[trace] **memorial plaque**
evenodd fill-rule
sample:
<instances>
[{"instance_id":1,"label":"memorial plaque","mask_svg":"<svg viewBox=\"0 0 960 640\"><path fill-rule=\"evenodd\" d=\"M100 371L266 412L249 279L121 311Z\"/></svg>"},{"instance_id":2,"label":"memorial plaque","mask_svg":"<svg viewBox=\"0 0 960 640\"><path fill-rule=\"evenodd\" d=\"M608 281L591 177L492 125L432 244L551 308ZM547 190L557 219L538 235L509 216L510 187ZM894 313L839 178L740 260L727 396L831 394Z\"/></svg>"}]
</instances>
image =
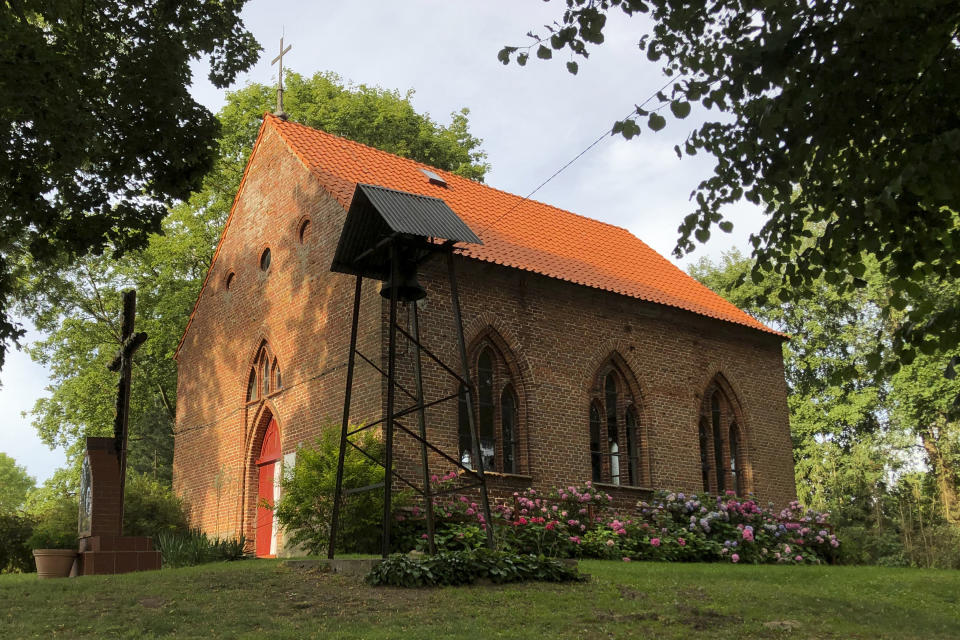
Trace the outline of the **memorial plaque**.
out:
<instances>
[{"instance_id":1,"label":"memorial plaque","mask_svg":"<svg viewBox=\"0 0 960 640\"><path fill-rule=\"evenodd\" d=\"M92 507L92 478L89 455L85 455L82 465L79 495L78 537L86 537L91 535Z\"/></svg>"}]
</instances>

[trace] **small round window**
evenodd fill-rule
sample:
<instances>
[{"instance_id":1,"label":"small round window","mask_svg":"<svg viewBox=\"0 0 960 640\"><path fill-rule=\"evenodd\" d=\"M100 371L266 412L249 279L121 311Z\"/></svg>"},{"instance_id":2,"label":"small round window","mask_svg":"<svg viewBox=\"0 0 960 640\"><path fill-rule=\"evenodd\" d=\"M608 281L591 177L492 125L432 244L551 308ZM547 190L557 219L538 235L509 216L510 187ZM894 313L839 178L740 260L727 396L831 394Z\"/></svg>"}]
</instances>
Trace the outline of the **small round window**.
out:
<instances>
[{"instance_id":1,"label":"small round window","mask_svg":"<svg viewBox=\"0 0 960 640\"><path fill-rule=\"evenodd\" d=\"M261 255L260 260L260 269L263 271L267 271L270 265L271 261L271 253L269 248L266 248Z\"/></svg>"}]
</instances>

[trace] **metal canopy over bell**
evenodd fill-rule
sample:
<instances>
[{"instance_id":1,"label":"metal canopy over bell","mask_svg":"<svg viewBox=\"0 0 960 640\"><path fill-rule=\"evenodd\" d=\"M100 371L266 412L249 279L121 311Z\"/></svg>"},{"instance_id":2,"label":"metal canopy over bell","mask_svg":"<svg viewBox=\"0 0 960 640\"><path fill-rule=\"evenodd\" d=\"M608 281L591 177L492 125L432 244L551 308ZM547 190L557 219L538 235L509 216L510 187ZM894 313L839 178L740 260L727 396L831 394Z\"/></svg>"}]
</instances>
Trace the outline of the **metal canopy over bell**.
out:
<instances>
[{"instance_id":1,"label":"metal canopy over bell","mask_svg":"<svg viewBox=\"0 0 960 640\"><path fill-rule=\"evenodd\" d=\"M410 301L422 299L427 294L416 278L417 267L429 256L444 249L444 244L465 243L483 244L480 239L442 199L359 183L354 193L339 240L331 267L331 271L381 280L385 283L380 292L386 299L395 287L400 301ZM397 256L399 276L396 283L392 282L391 250Z\"/></svg>"}]
</instances>

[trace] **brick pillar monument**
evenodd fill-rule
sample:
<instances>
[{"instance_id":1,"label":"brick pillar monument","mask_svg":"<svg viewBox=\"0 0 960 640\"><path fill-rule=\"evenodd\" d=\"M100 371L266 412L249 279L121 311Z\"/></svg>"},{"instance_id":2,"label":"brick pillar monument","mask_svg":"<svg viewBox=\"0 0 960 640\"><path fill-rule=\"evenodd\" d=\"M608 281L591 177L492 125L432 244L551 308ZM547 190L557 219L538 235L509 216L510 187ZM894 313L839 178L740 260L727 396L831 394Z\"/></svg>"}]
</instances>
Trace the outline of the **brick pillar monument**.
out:
<instances>
[{"instance_id":1,"label":"brick pillar monument","mask_svg":"<svg viewBox=\"0 0 960 640\"><path fill-rule=\"evenodd\" d=\"M122 512L123 492L120 457L115 446L115 439L111 437L88 437L86 454L83 462L80 491L79 526L79 554L76 575L87 575L123 573L134 571L161 569L160 552L153 550L151 538L143 536L122 536Z\"/></svg>"}]
</instances>

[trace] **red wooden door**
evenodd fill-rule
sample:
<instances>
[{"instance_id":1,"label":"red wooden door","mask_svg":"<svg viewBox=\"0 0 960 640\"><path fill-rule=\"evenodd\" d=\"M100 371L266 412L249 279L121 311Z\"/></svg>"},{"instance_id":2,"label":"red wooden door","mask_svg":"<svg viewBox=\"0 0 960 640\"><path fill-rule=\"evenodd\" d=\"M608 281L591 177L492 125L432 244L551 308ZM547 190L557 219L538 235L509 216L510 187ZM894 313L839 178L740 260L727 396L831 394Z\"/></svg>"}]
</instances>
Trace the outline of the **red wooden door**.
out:
<instances>
[{"instance_id":1,"label":"red wooden door","mask_svg":"<svg viewBox=\"0 0 960 640\"><path fill-rule=\"evenodd\" d=\"M260 455L257 461L258 469L258 475L256 541L256 557L273 557L275 554L272 548L275 535L273 510L264 505L273 505L275 497L275 475L277 462L280 458L280 441L276 420L271 420L264 437Z\"/></svg>"}]
</instances>

